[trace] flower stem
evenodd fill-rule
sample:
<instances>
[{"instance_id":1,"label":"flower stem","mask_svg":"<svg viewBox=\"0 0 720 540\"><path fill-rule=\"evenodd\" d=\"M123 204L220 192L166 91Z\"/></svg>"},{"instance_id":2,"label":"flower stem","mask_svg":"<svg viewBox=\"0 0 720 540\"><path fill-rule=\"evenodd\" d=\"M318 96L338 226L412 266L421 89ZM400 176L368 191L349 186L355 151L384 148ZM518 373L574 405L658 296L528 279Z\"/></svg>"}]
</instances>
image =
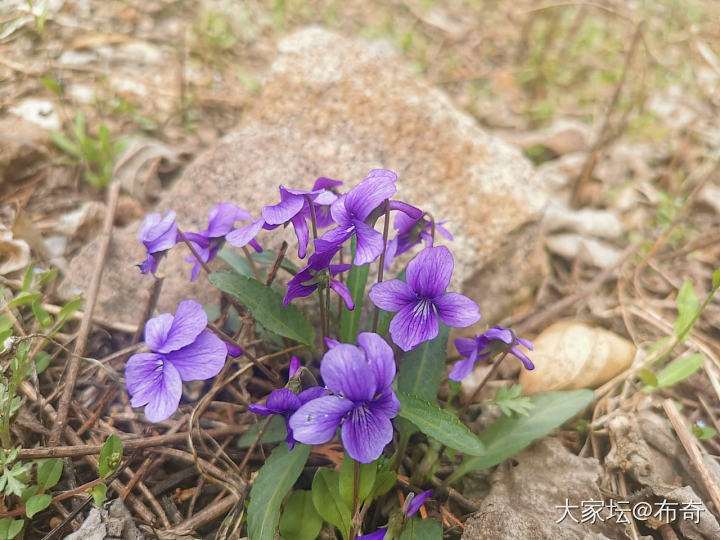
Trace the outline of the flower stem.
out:
<instances>
[{"instance_id":1,"label":"flower stem","mask_svg":"<svg viewBox=\"0 0 720 540\"><path fill-rule=\"evenodd\" d=\"M378 278L377 283L383 282L384 267L387 244L389 233L389 223L390 203L389 199L386 199L384 205L384 210L385 216L383 232L383 249L379 261ZM375 306L373 321L372 332L376 334L378 325L380 307Z\"/></svg>"},{"instance_id":2,"label":"flower stem","mask_svg":"<svg viewBox=\"0 0 720 540\"><path fill-rule=\"evenodd\" d=\"M323 351L327 350L325 340L328 334L328 322L329 316L328 311L329 301L325 301L325 294L329 300L329 290L324 292L323 287L319 286L318 289L318 296L321 321L322 343ZM307 194L305 198L309 207L310 211L311 222L313 235L313 239L317 240L318 236L317 225L317 218L314 203Z\"/></svg>"},{"instance_id":3,"label":"flower stem","mask_svg":"<svg viewBox=\"0 0 720 540\"><path fill-rule=\"evenodd\" d=\"M208 276L212 273L206 262L202 260L195 249L182 231L178 227L177 232L180 237L189 249L191 253L196 260L202 267Z\"/></svg>"},{"instance_id":4,"label":"flower stem","mask_svg":"<svg viewBox=\"0 0 720 540\"><path fill-rule=\"evenodd\" d=\"M350 535L350 540L354 540L359 532L361 524L357 520L358 516L359 504L358 495L359 497L359 462L353 460L353 498L352 529Z\"/></svg>"},{"instance_id":5,"label":"flower stem","mask_svg":"<svg viewBox=\"0 0 720 540\"><path fill-rule=\"evenodd\" d=\"M475 400L484 386L495 373L503 361L510 351L511 347L515 344L513 339L513 343L509 344L498 359L494 362L477 387L458 414L461 418L467 411L470 406Z\"/></svg>"},{"instance_id":6,"label":"flower stem","mask_svg":"<svg viewBox=\"0 0 720 540\"><path fill-rule=\"evenodd\" d=\"M262 283L262 279L249 250L248 250L247 246L242 246L242 250L246 258L256 280Z\"/></svg>"}]
</instances>

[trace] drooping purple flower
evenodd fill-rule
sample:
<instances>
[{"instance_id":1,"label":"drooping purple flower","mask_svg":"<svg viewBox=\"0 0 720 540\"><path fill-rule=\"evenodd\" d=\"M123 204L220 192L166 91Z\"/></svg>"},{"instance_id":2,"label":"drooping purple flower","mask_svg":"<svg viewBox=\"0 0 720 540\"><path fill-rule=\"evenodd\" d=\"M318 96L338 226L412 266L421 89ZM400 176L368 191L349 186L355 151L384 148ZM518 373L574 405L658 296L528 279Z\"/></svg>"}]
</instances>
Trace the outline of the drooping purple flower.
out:
<instances>
[{"instance_id":1,"label":"drooping purple flower","mask_svg":"<svg viewBox=\"0 0 720 540\"><path fill-rule=\"evenodd\" d=\"M375 210L387 199L393 196L396 191L395 183L397 176L394 172L384 169L375 169L370 172L363 181L347 193L341 196L331 205L330 210L333 220L338 226L325 232L321 238L316 241L316 250L321 251L335 250L354 235L357 241L356 253L353 261L356 266L368 264L378 258L382 252L384 247L383 236L370 225L366 221Z\"/></svg>"},{"instance_id":2,"label":"drooping purple flower","mask_svg":"<svg viewBox=\"0 0 720 540\"><path fill-rule=\"evenodd\" d=\"M169 211L163 219L158 213L150 213L145 217L138 235L139 241L143 244L146 249L146 258L144 262L137 265L140 269L142 274L150 273L155 276L160 259L166 252L176 244L177 240L177 225L175 219L176 216L174 211Z\"/></svg>"},{"instance_id":3,"label":"drooping purple flower","mask_svg":"<svg viewBox=\"0 0 720 540\"><path fill-rule=\"evenodd\" d=\"M476 363L488 357L495 352L505 349L508 345L512 345L509 352L514 356L520 359L526 369L533 370L534 365L524 352L519 349L520 344L528 349L533 351L533 344L528 340L517 337L510 329L495 325L484 333L471 338L459 338L455 340L456 349L465 358L456 363L448 378L459 382L471 373Z\"/></svg>"},{"instance_id":4,"label":"drooping purple flower","mask_svg":"<svg viewBox=\"0 0 720 540\"><path fill-rule=\"evenodd\" d=\"M401 512L407 517L413 517L420 509L426 501L433 493L435 489L431 489L422 492L414 496L411 495L406 501L404 506ZM383 540L387 533L389 527L383 527L372 533L360 536L356 540Z\"/></svg>"},{"instance_id":5,"label":"drooping purple flower","mask_svg":"<svg viewBox=\"0 0 720 540\"><path fill-rule=\"evenodd\" d=\"M393 317L389 329L393 340L403 351L409 351L421 343L435 338L439 331L439 320L451 327L468 327L480 319L479 309L476 303L459 293L446 293L454 266L453 258L449 250L443 246L422 249L422 251L408 264L406 275L407 281L393 280L378 283L373 286L369 295L374 304L385 311L398 313Z\"/></svg>"},{"instance_id":6,"label":"drooping purple flower","mask_svg":"<svg viewBox=\"0 0 720 540\"><path fill-rule=\"evenodd\" d=\"M347 286L338 280L334 279L338 274L349 270L353 266L349 264L329 264L338 249L334 251L317 252L310 256L307 266L301 270L288 282L287 289L283 302L284 307L288 306L293 299L310 295L319 287L322 280L326 280L323 286L328 287L337 293L343 300L348 310L354 310L354 302ZM325 272L326 268L330 273L330 277Z\"/></svg>"},{"instance_id":7,"label":"drooping purple flower","mask_svg":"<svg viewBox=\"0 0 720 540\"><path fill-rule=\"evenodd\" d=\"M273 228L282 224L292 223L298 242L298 257L302 259L306 256L309 239L309 232L307 220L311 215L310 203L314 204L313 209L329 205L338 198L335 194L323 188L317 188L311 191L288 189L281 185L280 188L281 200L279 204L263 207L262 216L267 228Z\"/></svg>"},{"instance_id":8,"label":"drooping purple flower","mask_svg":"<svg viewBox=\"0 0 720 540\"><path fill-rule=\"evenodd\" d=\"M134 354L130 357L125 368L126 383L133 407L145 406L145 414L148 419L155 422L167 419L177 408L182 394L181 381L205 380L217 375L222 368L227 354L226 344L216 336L205 329L207 325L207 317L201 305L193 300L185 300L179 304L174 316L169 313L164 313L147 321L145 328L145 343L151 352Z\"/></svg>"},{"instance_id":9,"label":"drooping purple flower","mask_svg":"<svg viewBox=\"0 0 720 540\"><path fill-rule=\"evenodd\" d=\"M287 434L285 439L292 451L296 442L293 431L289 423L290 417L304 404L314 399L320 398L327 395L327 391L318 385L307 389L297 394L289 388L281 388L272 391L268 397L265 405L251 404L248 409L253 413L265 416L277 414L285 417Z\"/></svg>"},{"instance_id":10,"label":"drooping purple flower","mask_svg":"<svg viewBox=\"0 0 720 540\"><path fill-rule=\"evenodd\" d=\"M300 406L309 401L327 395L327 391L322 387L316 386L307 389L297 394L290 388L286 387L279 389L273 390L268 397L265 405L255 404L251 404L248 409L253 413L266 416L276 414L283 415L285 419L287 434L285 439L292 451L296 442L293 436L293 432L288 423L290 417ZM301 365L299 360L295 355L290 360L288 379L288 385L299 386L299 378L293 379L299 370Z\"/></svg>"},{"instance_id":11,"label":"drooping purple flower","mask_svg":"<svg viewBox=\"0 0 720 540\"><path fill-rule=\"evenodd\" d=\"M433 222L427 218L427 214L421 214L418 218L404 212L400 212L395 215L393 227L397 232L396 236L388 241L385 258L385 268L388 269L395 258L410 250L410 249L424 241L425 247L433 247L434 240L433 231L441 235L448 240L452 241L454 239L451 233L443 226L447 221L445 220L435 223L433 228Z\"/></svg>"},{"instance_id":12,"label":"drooping purple flower","mask_svg":"<svg viewBox=\"0 0 720 540\"><path fill-rule=\"evenodd\" d=\"M434 489L429 489L418 494L412 497L410 501L406 501L404 512L406 516L411 517L415 515L423 505L430 496L434 493Z\"/></svg>"},{"instance_id":13,"label":"drooping purple flower","mask_svg":"<svg viewBox=\"0 0 720 540\"><path fill-rule=\"evenodd\" d=\"M207 264L215 258L225 239L225 236L231 232L236 222L251 220L252 216L245 210L230 202L222 202L215 205L209 214L208 227L204 230L198 233L189 232L185 233L187 240L191 242L196 252L203 263ZM195 281L202 267L201 263L192 255L185 259L186 262L194 263L191 273L191 281ZM262 250L254 239L248 242L258 251Z\"/></svg>"},{"instance_id":14,"label":"drooping purple flower","mask_svg":"<svg viewBox=\"0 0 720 540\"><path fill-rule=\"evenodd\" d=\"M380 456L385 446L392 440L393 430L391 420L397 415L400 405L391 387L395 372L395 363L391 347L379 335L365 332L358 336L358 346L338 344L326 352L321 363L320 371L326 386L333 394L307 402L291 416L289 424L293 431L295 439L306 444L322 444L331 440L339 426L343 445L351 458L362 463L372 462Z\"/></svg>"}]
</instances>

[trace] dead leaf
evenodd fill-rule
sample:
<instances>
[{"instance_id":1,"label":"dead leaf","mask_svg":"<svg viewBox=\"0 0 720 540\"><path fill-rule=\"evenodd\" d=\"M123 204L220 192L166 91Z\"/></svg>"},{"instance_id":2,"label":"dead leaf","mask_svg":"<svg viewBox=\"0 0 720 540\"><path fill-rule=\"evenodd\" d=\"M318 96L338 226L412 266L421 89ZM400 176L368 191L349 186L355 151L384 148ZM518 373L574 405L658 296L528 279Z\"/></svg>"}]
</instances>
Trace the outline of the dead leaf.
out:
<instances>
[{"instance_id":1,"label":"dead leaf","mask_svg":"<svg viewBox=\"0 0 720 540\"><path fill-rule=\"evenodd\" d=\"M30 248L26 242L13 238L12 231L4 228L0 230L0 275L6 275L27 267L30 261Z\"/></svg>"},{"instance_id":2,"label":"dead leaf","mask_svg":"<svg viewBox=\"0 0 720 540\"><path fill-rule=\"evenodd\" d=\"M557 390L591 388L601 385L631 365L636 353L636 347L629 341L605 329L567 320L554 323L533 340L534 348L531 357L536 369L530 371L522 370L519 381L527 394Z\"/></svg>"},{"instance_id":3,"label":"dead leaf","mask_svg":"<svg viewBox=\"0 0 720 540\"><path fill-rule=\"evenodd\" d=\"M114 177L128 194L143 202L147 202L158 197L161 185L158 173L166 173L174 171L181 165L180 152L173 149L157 141L136 139L129 143L117 160L114 171Z\"/></svg>"}]
</instances>

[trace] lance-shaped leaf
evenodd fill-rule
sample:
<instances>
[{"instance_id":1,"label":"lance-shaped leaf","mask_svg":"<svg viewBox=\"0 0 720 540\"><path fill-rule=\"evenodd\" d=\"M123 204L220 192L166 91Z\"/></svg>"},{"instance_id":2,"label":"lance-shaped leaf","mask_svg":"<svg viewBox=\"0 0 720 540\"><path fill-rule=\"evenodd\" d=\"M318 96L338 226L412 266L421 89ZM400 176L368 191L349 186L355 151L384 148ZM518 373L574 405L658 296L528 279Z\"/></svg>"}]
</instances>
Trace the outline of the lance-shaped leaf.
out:
<instances>
[{"instance_id":1,"label":"lance-shaped leaf","mask_svg":"<svg viewBox=\"0 0 720 540\"><path fill-rule=\"evenodd\" d=\"M257 281L232 272L222 271L210 274L209 280L217 288L237 298L250 312L257 322L268 330L277 334L307 345L312 345L315 337L315 331L313 326L306 316L294 305L290 304L287 308L282 305L282 296L270 288Z\"/></svg>"},{"instance_id":2,"label":"lance-shaped leaf","mask_svg":"<svg viewBox=\"0 0 720 540\"><path fill-rule=\"evenodd\" d=\"M419 430L443 444L458 451L475 456L481 455L483 451L483 446L479 439L463 424L455 414L414 396L398 392L397 396L401 404L398 415L415 425Z\"/></svg>"},{"instance_id":3,"label":"lance-shaped leaf","mask_svg":"<svg viewBox=\"0 0 720 540\"><path fill-rule=\"evenodd\" d=\"M280 507L283 500L302 472L312 447L298 443L291 452L287 444L283 443L275 449L258 473L250 493L250 502L248 508L248 535L254 540L274 540L280 517Z\"/></svg>"},{"instance_id":4,"label":"lance-shaped leaf","mask_svg":"<svg viewBox=\"0 0 720 540\"><path fill-rule=\"evenodd\" d=\"M471 471L487 469L514 455L537 439L548 434L585 408L593 400L593 391L583 389L570 391L545 393L536 395L531 398L532 408L527 416L511 417L503 416L482 433L479 438L486 448L484 454L476 457L467 457L464 461L448 479L448 485Z\"/></svg>"}]
</instances>

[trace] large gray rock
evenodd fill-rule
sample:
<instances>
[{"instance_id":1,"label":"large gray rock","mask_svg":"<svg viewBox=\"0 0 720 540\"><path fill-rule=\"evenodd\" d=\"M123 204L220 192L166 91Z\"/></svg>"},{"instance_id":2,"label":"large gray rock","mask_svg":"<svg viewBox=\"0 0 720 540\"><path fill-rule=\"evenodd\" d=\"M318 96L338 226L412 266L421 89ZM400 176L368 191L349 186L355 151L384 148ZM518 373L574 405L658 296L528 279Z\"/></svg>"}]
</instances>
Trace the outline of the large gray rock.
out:
<instances>
[{"instance_id":1,"label":"large gray rock","mask_svg":"<svg viewBox=\"0 0 720 540\"><path fill-rule=\"evenodd\" d=\"M483 500L479 510L465 522L462 540L475 540L484 538L496 540L552 540L619 539L626 538L624 527L609 519L583 522L582 509L570 509L572 516L564 516L563 506L567 503L580 508L582 501L603 501L599 485L602 468L596 459L579 457L571 453L555 438L545 438L514 457L512 466L508 461L493 473L491 492Z\"/></svg>"},{"instance_id":2,"label":"large gray rock","mask_svg":"<svg viewBox=\"0 0 720 540\"><path fill-rule=\"evenodd\" d=\"M268 75L258 105L246 114L238 131L202 155L162 197L157 211L177 210L180 226L188 231L203 226L208 211L216 201L231 200L257 215L264 205L278 201L278 183L308 189L318 175L341 179L351 186L360 181L369 170L383 166L399 173L398 197L431 212L436 219L448 219L456 241L451 245L456 261L455 284L478 301L487 323L501 315L506 308L529 294L542 276L542 258L537 246L538 218L546 202L545 192L527 160L516 149L480 129L472 118L453 107L446 95L411 74L409 67L384 43L347 39L321 29L311 28L293 34L280 43L278 57ZM142 304L141 282L149 285L151 278L141 279L131 265L141 260L143 254L134 237L138 225L116 233L99 301L99 314L130 322L136 320ZM161 267L168 276L158 309L171 311L186 295L207 301L210 291L202 278L193 286L187 282L189 266L181 261L188 253L182 246ZM74 261L66 288L82 288L86 283L88 265L94 250L91 245ZM266 232L264 244L274 248L280 241Z\"/></svg>"}]
</instances>

